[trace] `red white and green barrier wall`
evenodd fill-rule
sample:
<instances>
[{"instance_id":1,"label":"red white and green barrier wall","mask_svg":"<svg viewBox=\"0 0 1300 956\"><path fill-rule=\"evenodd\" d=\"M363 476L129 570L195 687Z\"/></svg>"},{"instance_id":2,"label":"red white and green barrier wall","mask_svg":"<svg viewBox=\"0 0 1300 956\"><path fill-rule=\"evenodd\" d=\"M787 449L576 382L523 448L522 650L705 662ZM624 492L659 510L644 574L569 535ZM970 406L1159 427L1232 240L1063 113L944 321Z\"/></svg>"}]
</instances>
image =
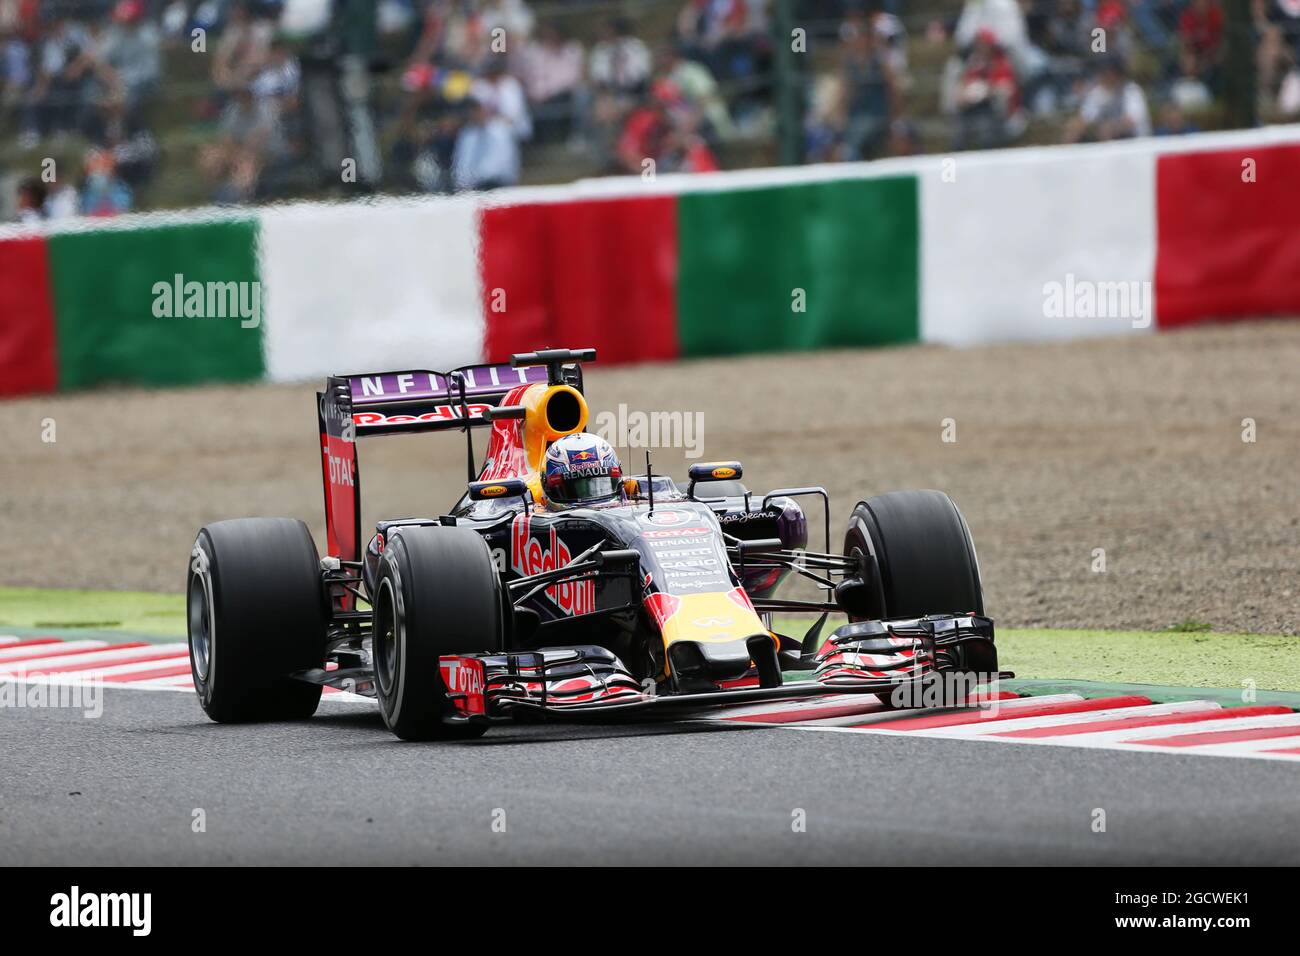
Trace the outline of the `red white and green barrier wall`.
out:
<instances>
[{"instance_id":1,"label":"red white and green barrier wall","mask_svg":"<svg viewBox=\"0 0 1300 956\"><path fill-rule=\"evenodd\" d=\"M152 384L253 380L296 381L339 371L394 367L448 367L550 344L596 346L603 362L658 361L686 357L929 341L956 344L1149 332L1202 320L1300 314L1300 125L1242 132L1089 146L1033 148L844 165L661 178L600 180L474 196L133 216L106 225L81 223L39 234L13 230L0 234L0 395L118 382ZM261 310L256 325L233 318L163 318L155 315L155 284L183 282L258 283ZM1136 315L1099 305L1116 283L1134 284L1134 304L1149 298L1150 308Z\"/></svg>"}]
</instances>

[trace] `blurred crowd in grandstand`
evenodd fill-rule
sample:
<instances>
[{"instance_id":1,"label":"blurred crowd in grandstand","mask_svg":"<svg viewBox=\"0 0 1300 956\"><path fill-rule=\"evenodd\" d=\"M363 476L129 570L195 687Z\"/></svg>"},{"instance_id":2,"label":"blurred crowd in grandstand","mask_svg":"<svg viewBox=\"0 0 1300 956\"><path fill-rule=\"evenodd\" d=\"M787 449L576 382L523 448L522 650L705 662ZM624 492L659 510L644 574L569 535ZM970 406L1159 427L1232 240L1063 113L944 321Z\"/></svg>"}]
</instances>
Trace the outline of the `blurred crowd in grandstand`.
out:
<instances>
[{"instance_id":1,"label":"blurred crowd in grandstand","mask_svg":"<svg viewBox=\"0 0 1300 956\"><path fill-rule=\"evenodd\" d=\"M0 160L13 218L29 220L206 202L235 203L299 196L479 189L605 173L693 172L774 163L779 83L797 82L803 160L825 162L1034 142L1098 140L1179 133L1220 125L1228 26L1222 0L626 0L105 0L0 0ZM1300 0L1252 0L1251 38L1262 115L1279 120L1300 115ZM778 41L774 21L798 27L801 35ZM793 44L785 68L779 41Z\"/></svg>"}]
</instances>

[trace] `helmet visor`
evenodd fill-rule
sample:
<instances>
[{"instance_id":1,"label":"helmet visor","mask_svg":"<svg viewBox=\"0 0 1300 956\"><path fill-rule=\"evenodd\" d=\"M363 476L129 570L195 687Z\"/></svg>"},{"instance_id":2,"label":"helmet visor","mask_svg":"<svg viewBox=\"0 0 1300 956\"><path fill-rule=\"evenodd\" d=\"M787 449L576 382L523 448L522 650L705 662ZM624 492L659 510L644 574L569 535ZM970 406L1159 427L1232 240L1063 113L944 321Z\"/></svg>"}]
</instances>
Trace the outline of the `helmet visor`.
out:
<instances>
[{"instance_id":1,"label":"helmet visor","mask_svg":"<svg viewBox=\"0 0 1300 956\"><path fill-rule=\"evenodd\" d=\"M547 495L554 501L565 503L579 503L606 500L617 495L619 488L619 480L611 475L576 477L563 480L547 488Z\"/></svg>"}]
</instances>

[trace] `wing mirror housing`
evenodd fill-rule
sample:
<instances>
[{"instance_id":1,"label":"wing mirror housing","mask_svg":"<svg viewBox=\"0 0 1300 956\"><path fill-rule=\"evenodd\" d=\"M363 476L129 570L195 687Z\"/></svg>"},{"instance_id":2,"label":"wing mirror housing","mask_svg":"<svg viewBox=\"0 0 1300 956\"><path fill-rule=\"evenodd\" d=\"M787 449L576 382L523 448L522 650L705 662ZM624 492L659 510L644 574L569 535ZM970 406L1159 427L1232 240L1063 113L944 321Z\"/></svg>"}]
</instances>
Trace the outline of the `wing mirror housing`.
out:
<instances>
[{"instance_id":1,"label":"wing mirror housing","mask_svg":"<svg viewBox=\"0 0 1300 956\"><path fill-rule=\"evenodd\" d=\"M688 472L689 484L687 493L689 497L694 497L695 484L702 482L739 480L743 477L743 467L740 461L722 461L714 462L695 463L689 466Z\"/></svg>"},{"instance_id":2,"label":"wing mirror housing","mask_svg":"<svg viewBox=\"0 0 1300 956\"><path fill-rule=\"evenodd\" d=\"M476 501L488 501L506 498L523 498L528 499L529 491L526 482L520 478L503 479L468 482L468 493L471 500Z\"/></svg>"}]
</instances>

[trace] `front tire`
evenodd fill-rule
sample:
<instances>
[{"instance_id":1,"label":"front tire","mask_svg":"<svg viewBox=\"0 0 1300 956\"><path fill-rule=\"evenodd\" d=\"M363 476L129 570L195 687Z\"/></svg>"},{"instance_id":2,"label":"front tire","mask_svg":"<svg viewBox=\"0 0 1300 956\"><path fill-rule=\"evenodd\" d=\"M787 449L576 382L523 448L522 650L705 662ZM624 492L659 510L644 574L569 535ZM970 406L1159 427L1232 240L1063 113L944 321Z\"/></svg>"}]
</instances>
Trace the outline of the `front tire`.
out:
<instances>
[{"instance_id":1,"label":"front tire","mask_svg":"<svg viewBox=\"0 0 1300 956\"><path fill-rule=\"evenodd\" d=\"M390 536L383 553L376 585L372 648L377 696L386 725L402 740L464 739L481 736L487 726L487 720L462 716L448 695L440 670L440 656L491 653L504 648L505 606L500 580L485 540L473 530L450 527L413 526L401 528Z\"/></svg>"},{"instance_id":2,"label":"front tire","mask_svg":"<svg viewBox=\"0 0 1300 956\"><path fill-rule=\"evenodd\" d=\"M205 713L216 722L306 719L316 711L323 688L288 676L295 672L324 666L326 619L318 551L304 522L281 518L251 518L217 522L203 527L194 543L187 580L187 607L190 659L195 689Z\"/></svg>"},{"instance_id":3,"label":"front tire","mask_svg":"<svg viewBox=\"0 0 1300 956\"><path fill-rule=\"evenodd\" d=\"M843 550L846 555L863 554L875 569L874 580L860 592L860 600L847 610L854 620L915 618L930 614L982 613L984 608L978 563L970 532L962 515L948 495L930 489L886 493L859 503L852 512Z\"/></svg>"},{"instance_id":4,"label":"front tire","mask_svg":"<svg viewBox=\"0 0 1300 956\"><path fill-rule=\"evenodd\" d=\"M845 608L851 620L905 619L942 614L984 614L981 578L972 536L962 514L946 494L931 489L887 493L859 503L852 513L845 541L845 555L862 555L873 579L847 593L854 595ZM991 641L969 641L962 645L955 660L960 671L989 675L997 671L997 653Z\"/></svg>"}]
</instances>

